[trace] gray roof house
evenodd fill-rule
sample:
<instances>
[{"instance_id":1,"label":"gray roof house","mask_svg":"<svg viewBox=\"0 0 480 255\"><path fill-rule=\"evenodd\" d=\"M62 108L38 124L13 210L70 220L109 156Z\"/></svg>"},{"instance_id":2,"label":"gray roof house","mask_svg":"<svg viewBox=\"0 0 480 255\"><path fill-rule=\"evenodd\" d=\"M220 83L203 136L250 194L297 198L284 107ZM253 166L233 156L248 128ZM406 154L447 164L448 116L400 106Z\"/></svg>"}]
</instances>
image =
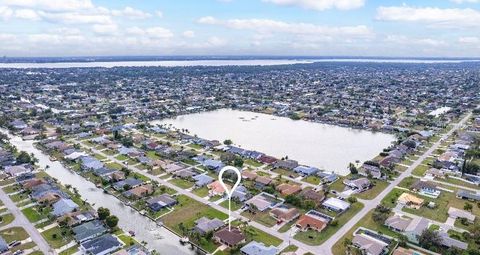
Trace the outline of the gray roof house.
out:
<instances>
[{"instance_id":1,"label":"gray roof house","mask_svg":"<svg viewBox=\"0 0 480 255\"><path fill-rule=\"evenodd\" d=\"M73 211L78 208L78 206L75 202L70 199L61 198L60 200L53 204L53 210L52 214L57 217Z\"/></svg>"},{"instance_id":2,"label":"gray roof house","mask_svg":"<svg viewBox=\"0 0 480 255\"><path fill-rule=\"evenodd\" d=\"M274 255L278 253L278 249L276 247L272 246L267 247L262 243L257 242L255 241L251 241L251 242L244 246L240 249L241 254L246 255Z\"/></svg>"},{"instance_id":3,"label":"gray roof house","mask_svg":"<svg viewBox=\"0 0 480 255\"><path fill-rule=\"evenodd\" d=\"M216 218L212 219L209 219L205 217L203 217L195 221L196 226L194 227L194 231L199 233L203 235L211 231L214 231L224 226L225 224L223 221Z\"/></svg>"},{"instance_id":4,"label":"gray roof house","mask_svg":"<svg viewBox=\"0 0 480 255\"><path fill-rule=\"evenodd\" d=\"M77 226L72 229L75 235L75 240L80 243L94 238L99 236L105 233L107 230L104 226L102 222L98 220L94 220L94 221L87 222Z\"/></svg>"},{"instance_id":5,"label":"gray roof house","mask_svg":"<svg viewBox=\"0 0 480 255\"><path fill-rule=\"evenodd\" d=\"M167 194L163 194L156 197L147 200L147 203L150 209L154 211L158 211L166 207L171 207L177 204L177 200L171 196Z\"/></svg>"},{"instance_id":6,"label":"gray roof house","mask_svg":"<svg viewBox=\"0 0 480 255\"><path fill-rule=\"evenodd\" d=\"M103 255L110 254L110 253L123 247L123 244L115 237L110 234L106 234L101 236L87 241L80 244L80 248L81 250L84 254L99 255Z\"/></svg>"},{"instance_id":7,"label":"gray roof house","mask_svg":"<svg viewBox=\"0 0 480 255\"><path fill-rule=\"evenodd\" d=\"M475 193L463 190L459 190L457 193L457 197L463 199L474 201L480 201L480 193Z\"/></svg>"},{"instance_id":8,"label":"gray roof house","mask_svg":"<svg viewBox=\"0 0 480 255\"><path fill-rule=\"evenodd\" d=\"M466 250L468 248L468 244L466 243L450 237L448 233L444 232L437 231L441 239L441 244L444 246L449 248L454 247L462 250Z\"/></svg>"},{"instance_id":9,"label":"gray roof house","mask_svg":"<svg viewBox=\"0 0 480 255\"><path fill-rule=\"evenodd\" d=\"M3 252L1 253L8 251L9 249L9 247L5 240L0 236L0 252Z\"/></svg>"},{"instance_id":10,"label":"gray roof house","mask_svg":"<svg viewBox=\"0 0 480 255\"><path fill-rule=\"evenodd\" d=\"M214 181L215 180L211 177L205 174L201 174L193 177L193 178L195 181L195 185L198 187L202 187Z\"/></svg>"}]
</instances>

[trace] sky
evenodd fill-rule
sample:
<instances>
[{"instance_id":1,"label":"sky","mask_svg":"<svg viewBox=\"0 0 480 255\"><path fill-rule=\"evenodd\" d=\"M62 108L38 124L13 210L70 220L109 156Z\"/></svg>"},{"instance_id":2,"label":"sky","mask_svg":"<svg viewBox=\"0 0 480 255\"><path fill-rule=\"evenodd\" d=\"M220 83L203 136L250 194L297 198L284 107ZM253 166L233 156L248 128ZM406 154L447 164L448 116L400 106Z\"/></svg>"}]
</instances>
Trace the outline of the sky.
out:
<instances>
[{"instance_id":1,"label":"sky","mask_svg":"<svg viewBox=\"0 0 480 255\"><path fill-rule=\"evenodd\" d=\"M14 57L59 56L136 56L153 55L158 56L181 55L264 55L337 56L435 57L480 57L480 0L407 0L403 1L385 0L0 0L0 56Z\"/></svg>"}]
</instances>

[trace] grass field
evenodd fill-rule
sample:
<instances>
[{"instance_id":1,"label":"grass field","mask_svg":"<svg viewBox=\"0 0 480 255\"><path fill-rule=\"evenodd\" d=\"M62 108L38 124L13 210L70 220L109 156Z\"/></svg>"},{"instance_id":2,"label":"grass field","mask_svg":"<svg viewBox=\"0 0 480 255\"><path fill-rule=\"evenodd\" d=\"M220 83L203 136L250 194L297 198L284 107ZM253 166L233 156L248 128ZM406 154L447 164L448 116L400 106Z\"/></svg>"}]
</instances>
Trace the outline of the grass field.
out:
<instances>
[{"instance_id":1,"label":"grass field","mask_svg":"<svg viewBox=\"0 0 480 255\"><path fill-rule=\"evenodd\" d=\"M373 199L385 189L389 184L389 183L385 181L375 180L371 182L373 182L376 184L370 189L361 193L354 195L357 197L362 199L369 200Z\"/></svg>"},{"instance_id":2,"label":"grass field","mask_svg":"<svg viewBox=\"0 0 480 255\"><path fill-rule=\"evenodd\" d=\"M192 193L193 193L200 197L204 197L208 195L209 191L207 187L205 185L204 187L198 188L193 190Z\"/></svg>"},{"instance_id":3,"label":"grass field","mask_svg":"<svg viewBox=\"0 0 480 255\"><path fill-rule=\"evenodd\" d=\"M66 229L63 229L58 226L53 228L52 228L45 231L41 233L42 235L52 248L59 248L67 244L71 241L73 240L72 234L71 234L70 230Z\"/></svg>"},{"instance_id":4,"label":"grass field","mask_svg":"<svg viewBox=\"0 0 480 255\"><path fill-rule=\"evenodd\" d=\"M27 239L29 236L27 232L21 227L11 227L13 228L6 229L2 231L0 231L0 234L4 239L7 243L9 243L13 241L19 241Z\"/></svg>"},{"instance_id":5,"label":"grass field","mask_svg":"<svg viewBox=\"0 0 480 255\"><path fill-rule=\"evenodd\" d=\"M276 224L276 220L272 217L270 216L268 212L262 212L250 213L249 211L245 211L241 213L241 215L264 225L268 227L272 227Z\"/></svg>"},{"instance_id":6,"label":"grass field","mask_svg":"<svg viewBox=\"0 0 480 255\"><path fill-rule=\"evenodd\" d=\"M38 207L29 207L24 209L23 208L22 212L30 222L35 223L33 222L37 222L48 217L48 213L52 210L48 208L44 208L43 211L38 211L40 210L36 208Z\"/></svg>"},{"instance_id":7,"label":"grass field","mask_svg":"<svg viewBox=\"0 0 480 255\"><path fill-rule=\"evenodd\" d=\"M174 178L176 179L171 179L169 182L181 188L186 189L191 188L194 184L193 182L186 180L178 178Z\"/></svg>"},{"instance_id":8,"label":"grass field","mask_svg":"<svg viewBox=\"0 0 480 255\"><path fill-rule=\"evenodd\" d=\"M13 214L9 213L7 214L3 214L5 215L0 216L2 219L0 223L0 227L3 226L5 226L12 222L15 218Z\"/></svg>"}]
</instances>

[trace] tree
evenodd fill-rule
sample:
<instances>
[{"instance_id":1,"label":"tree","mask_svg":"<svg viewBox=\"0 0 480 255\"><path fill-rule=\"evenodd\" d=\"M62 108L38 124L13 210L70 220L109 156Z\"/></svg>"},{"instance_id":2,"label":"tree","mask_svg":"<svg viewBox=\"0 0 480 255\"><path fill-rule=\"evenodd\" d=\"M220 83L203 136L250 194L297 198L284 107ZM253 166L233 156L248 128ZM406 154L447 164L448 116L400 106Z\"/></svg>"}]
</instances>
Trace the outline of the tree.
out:
<instances>
[{"instance_id":1,"label":"tree","mask_svg":"<svg viewBox=\"0 0 480 255\"><path fill-rule=\"evenodd\" d=\"M242 158L240 157L236 157L234 161L234 166L241 167L243 166L244 162Z\"/></svg>"},{"instance_id":2,"label":"tree","mask_svg":"<svg viewBox=\"0 0 480 255\"><path fill-rule=\"evenodd\" d=\"M473 208L472 204L471 204L467 202L466 202L464 206L464 210L469 211L471 211Z\"/></svg>"},{"instance_id":3,"label":"tree","mask_svg":"<svg viewBox=\"0 0 480 255\"><path fill-rule=\"evenodd\" d=\"M223 143L226 145L230 145L233 144L232 140L228 139L226 139L226 141L225 139Z\"/></svg>"},{"instance_id":4,"label":"tree","mask_svg":"<svg viewBox=\"0 0 480 255\"><path fill-rule=\"evenodd\" d=\"M358 170L353 163L349 163L349 169L351 174L354 175L358 174Z\"/></svg>"},{"instance_id":5,"label":"tree","mask_svg":"<svg viewBox=\"0 0 480 255\"><path fill-rule=\"evenodd\" d=\"M117 216L113 215L111 215L107 217L105 221L108 227L109 226L111 228L115 228L117 225L119 220Z\"/></svg>"},{"instance_id":6,"label":"tree","mask_svg":"<svg viewBox=\"0 0 480 255\"><path fill-rule=\"evenodd\" d=\"M110 217L110 212L108 208L101 207L99 208L98 208L97 212L100 220L105 220L109 215Z\"/></svg>"},{"instance_id":7,"label":"tree","mask_svg":"<svg viewBox=\"0 0 480 255\"><path fill-rule=\"evenodd\" d=\"M400 246L405 247L407 246L408 238L404 235L399 235L398 240Z\"/></svg>"},{"instance_id":8,"label":"tree","mask_svg":"<svg viewBox=\"0 0 480 255\"><path fill-rule=\"evenodd\" d=\"M372 217L373 220L378 223L383 225L385 221L388 217L391 211L391 209L385 206L381 205L377 205L377 206L374 210Z\"/></svg>"},{"instance_id":9,"label":"tree","mask_svg":"<svg viewBox=\"0 0 480 255\"><path fill-rule=\"evenodd\" d=\"M441 244L441 238L438 234L438 233L430 229L425 229L421 234L419 238L419 243L421 247L428 249L435 247L439 247Z\"/></svg>"},{"instance_id":10,"label":"tree","mask_svg":"<svg viewBox=\"0 0 480 255\"><path fill-rule=\"evenodd\" d=\"M17 157L16 161L18 162L16 163L22 164L31 163L32 161L31 157L27 152L23 151L21 151Z\"/></svg>"}]
</instances>

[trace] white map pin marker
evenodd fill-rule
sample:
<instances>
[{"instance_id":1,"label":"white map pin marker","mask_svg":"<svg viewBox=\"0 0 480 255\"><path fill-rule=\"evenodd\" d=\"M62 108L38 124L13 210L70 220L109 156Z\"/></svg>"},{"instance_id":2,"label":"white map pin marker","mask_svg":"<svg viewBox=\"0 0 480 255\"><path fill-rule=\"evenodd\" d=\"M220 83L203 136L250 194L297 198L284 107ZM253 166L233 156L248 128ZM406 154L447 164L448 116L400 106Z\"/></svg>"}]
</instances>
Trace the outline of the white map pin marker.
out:
<instances>
[{"instance_id":1,"label":"white map pin marker","mask_svg":"<svg viewBox=\"0 0 480 255\"><path fill-rule=\"evenodd\" d=\"M227 194L229 203L228 202L229 207L228 209L229 213L228 222L229 231L231 231L231 195L232 197L234 191L239 185L241 181L241 174L239 170L235 167L231 166L225 166L220 170L218 178L220 183L225 190L226 194ZM236 182L233 187L229 190L228 186L223 182L223 173L230 170L236 172L237 178Z\"/></svg>"}]
</instances>

